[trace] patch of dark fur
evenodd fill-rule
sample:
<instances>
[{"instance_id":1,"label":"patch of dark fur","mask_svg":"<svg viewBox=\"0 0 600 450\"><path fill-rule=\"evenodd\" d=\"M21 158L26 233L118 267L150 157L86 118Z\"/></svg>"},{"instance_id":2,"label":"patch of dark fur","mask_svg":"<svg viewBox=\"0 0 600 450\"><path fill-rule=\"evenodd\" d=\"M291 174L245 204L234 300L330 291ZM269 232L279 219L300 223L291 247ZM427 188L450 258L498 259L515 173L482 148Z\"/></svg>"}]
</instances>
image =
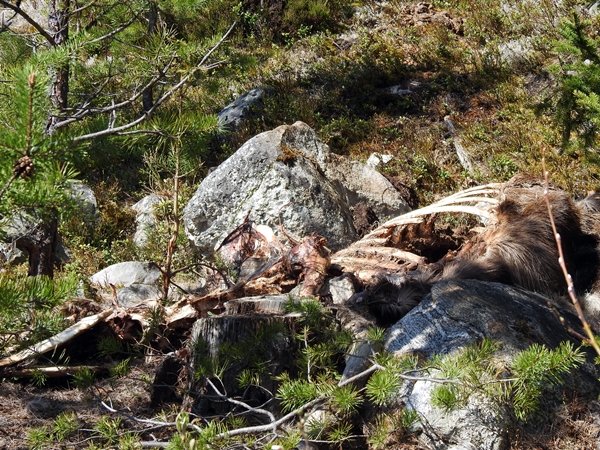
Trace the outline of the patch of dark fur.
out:
<instances>
[{"instance_id":1,"label":"patch of dark fur","mask_svg":"<svg viewBox=\"0 0 600 450\"><path fill-rule=\"evenodd\" d=\"M507 273L508 279L500 279L495 281L506 282L543 295L550 298L556 298L567 294L567 285L558 262L558 254L557 245L553 234L545 200L538 190L533 189L524 200L506 200L499 205L497 213L498 219L498 226L486 240L487 250L483 258L489 264L496 267L502 266ZM600 263L597 238L582 231L579 212L567 194L556 190L549 194L552 211L557 230L561 237L566 266L573 279L576 292L583 293L589 289L597 276Z\"/></svg>"},{"instance_id":2,"label":"patch of dark fur","mask_svg":"<svg viewBox=\"0 0 600 450\"><path fill-rule=\"evenodd\" d=\"M477 246L470 252L453 259L433 264L425 271L410 273L404 276L384 277L369 288L369 308L382 324L393 324L420 302L429 292L434 284L446 279L473 279L504 283L538 293L552 299L558 299L567 295L567 285L558 262L558 252L542 189L533 187L528 189L514 189L498 207L496 212L497 224L485 234L483 253ZM551 190L549 197L557 230L560 235L567 268L572 277L576 292L583 293L589 290L597 279L600 263L597 237L582 230L579 210L565 193Z\"/></svg>"},{"instance_id":3,"label":"patch of dark fur","mask_svg":"<svg viewBox=\"0 0 600 450\"><path fill-rule=\"evenodd\" d=\"M415 307L430 290L432 285L427 278L427 274L423 273L414 273L409 276L391 275L386 275L367 288L367 299L369 311L376 317L378 325L386 327L391 326Z\"/></svg>"},{"instance_id":4,"label":"patch of dark fur","mask_svg":"<svg viewBox=\"0 0 600 450\"><path fill-rule=\"evenodd\" d=\"M468 238L468 234L461 226L454 230L447 224L440 227L435 224L435 216L432 216L426 221L415 224L410 224L404 227L397 233L393 236L392 241L395 247L424 257L429 261L438 261L452 251L458 250Z\"/></svg>"}]
</instances>

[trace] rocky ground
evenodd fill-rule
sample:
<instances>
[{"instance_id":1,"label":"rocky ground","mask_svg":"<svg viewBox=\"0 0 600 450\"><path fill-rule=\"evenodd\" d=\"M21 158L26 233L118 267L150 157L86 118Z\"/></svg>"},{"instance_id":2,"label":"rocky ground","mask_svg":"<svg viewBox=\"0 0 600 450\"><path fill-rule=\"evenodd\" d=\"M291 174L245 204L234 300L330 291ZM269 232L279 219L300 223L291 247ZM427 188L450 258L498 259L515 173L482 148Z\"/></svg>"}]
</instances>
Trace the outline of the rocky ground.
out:
<instances>
[{"instance_id":1,"label":"rocky ground","mask_svg":"<svg viewBox=\"0 0 600 450\"><path fill-rule=\"evenodd\" d=\"M74 376L49 378L45 386L38 386L35 377L6 376L0 384L0 449L57 448L130 448L124 438L135 434L138 447L160 447L177 432L174 422L185 398L176 395L164 397L165 403L154 407L155 380L165 353L181 350L189 336L184 332L174 338L167 336L154 342L155 351L145 355L131 354L128 373L117 376L99 375L91 387L77 387ZM413 122L379 118L383 128L401 129L398 141L377 135L368 143L351 144L345 149L361 157L372 150L393 153L396 159L382 169L397 186L407 203L414 208L417 203L415 188L420 188L419 199L431 200L439 192L444 191L448 173L438 169L449 170L456 181L452 188L469 186L475 183L456 160L457 140L442 127L444 115L451 113L476 164L484 167L490 155L496 156L494 142L523 141L512 155L516 162L510 170L535 160L532 166L539 165L540 155L521 156L522 148L527 148L530 136L516 132L503 124L511 112L500 95L485 92L440 94L425 108L425 91L438 89L433 72L423 74L420 80L402 80L403 85L393 86L393 95L409 95L426 113ZM597 449L600 436L600 405L598 401L567 390L560 408L545 409L511 436L511 450L570 450ZM377 26L406 26L438 26L451 30L462 45L464 21L426 3L403 6L401 13L390 16L382 12L388 5L377 9L379 16ZM431 235L426 238L416 235L405 237L408 244L404 250L436 260L459 247L469 236L464 227L448 227L438 229L437 242L432 246ZM413 433L392 433L386 438L385 449L426 449ZM374 229L374 221L363 202L353 206L354 225L361 236ZM426 165L422 173L417 173L415 161L411 160L419 138L432 149L430 159L440 166ZM64 438L39 439L41 435L58 434L57 418L75 413L77 429ZM528 77L523 89L534 95L537 91L546 89L550 81L542 75ZM581 177L572 177L561 169L558 175L570 181L569 189L582 193L587 186ZM120 357L112 361L88 352L79 364L111 364L124 360ZM339 49L348 49L359 41L349 32L335 41ZM298 73L306 70L306 61L319 60L319 55L304 54L295 59ZM343 449L366 448L361 437L343 444ZM479 173L480 181L490 176L505 177L501 166L499 175L487 167ZM264 448L264 443L259 441L254 444L238 445L229 448ZM331 132L327 139L334 148L338 136ZM220 304L206 314L219 314L222 300L215 298ZM79 341L78 345L85 347L87 342ZM304 52L304 45L296 45ZM412 164L410 169L403 167Z\"/></svg>"},{"instance_id":2,"label":"rocky ground","mask_svg":"<svg viewBox=\"0 0 600 450\"><path fill-rule=\"evenodd\" d=\"M146 448L153 442L166 440L176 432L173 424L180 405L175 404L150 408L150 384L146 381L141 381L144 377L155 372L157 361L145 362L142 357L131 361L132 370L127 376L116 379L105 379L95 383L92 388L76 389L64 380L56 386L39 388L25 382L6 380L0 384L0 448L7 450L24 450L32 448L29 435L34 428L51 430L55 425L55 418L61 413L75 412L77 418L78 430L63 441L37 448L53 449L111 448L97 426L106 417L115 420L121 419L117 435L135 432ZM511 444L511 450L597 450L600 431L600 402L579 398L574 394L567 394L562 407L550 418L543 415L518 431ZM386 442L386 448L393 450L422 450L427 449L412 434L400 435L391 432ZM121 414L110 412L101 402L120 410ZM354 448L347 444L343 448ZM93 442L97 447L90 447Z\"/></svg>"}]
</instances>

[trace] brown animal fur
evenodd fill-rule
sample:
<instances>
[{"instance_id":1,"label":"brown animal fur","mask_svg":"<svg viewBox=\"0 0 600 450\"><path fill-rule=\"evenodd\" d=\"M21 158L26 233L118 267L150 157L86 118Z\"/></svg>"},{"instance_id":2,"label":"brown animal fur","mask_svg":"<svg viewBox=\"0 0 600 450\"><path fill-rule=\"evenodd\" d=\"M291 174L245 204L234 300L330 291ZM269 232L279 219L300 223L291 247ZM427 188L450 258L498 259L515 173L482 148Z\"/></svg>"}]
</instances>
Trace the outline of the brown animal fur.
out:
<instances>
[{"instance_id":1,"label":"brown animal fur","mask_svg":"<svg viewBox=\"0 0 600 450\"><path fill-rule=\"evenodd\" d=\"M549 217L542 186L533 184L526 188L510 187L505 190L504 199L496 209L495 224L490 225L481 242L472 242L468 251L460 254L457 258L432 265L425 270L400 276L396 275L386 276L369 289L370 310L386 324L394 323L420 302L430 290L432 285L442 280L455 278L499 282L519 287L555 299L566 296L567 285L558 262L558 252ZM600 262L597 236L593 234L593 223L600 223L589 215L594 213L586 208L583 213L563 191L551 190L549 196L554 218L558 232L561 236L567 269L572 276L576 292L582 294L589 291L598 277ZM586 205L600 206L599 198L587 199ZM582 214L585 219L582 227Z\"/></svg>"}]
</instances>

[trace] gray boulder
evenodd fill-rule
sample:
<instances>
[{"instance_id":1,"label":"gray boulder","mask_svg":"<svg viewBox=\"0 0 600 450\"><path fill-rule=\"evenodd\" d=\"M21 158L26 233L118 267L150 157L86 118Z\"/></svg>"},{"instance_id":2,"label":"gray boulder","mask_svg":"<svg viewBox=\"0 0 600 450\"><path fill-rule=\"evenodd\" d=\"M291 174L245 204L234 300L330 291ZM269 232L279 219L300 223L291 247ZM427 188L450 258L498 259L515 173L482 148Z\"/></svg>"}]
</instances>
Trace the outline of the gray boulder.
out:
<instances>
[{"instance_id":1,"label":"gray boulder","mask_svg":"<svg viewBox=\"0 0 600 450\"><path fill-rule=\"evenodd\" d=\"M363 200L373 202L380 219L406 212L409 208L389 182L378 172L359 163L353 163L330 153L329 147L320 141L314 131L301 121L291 125L285 125L256 136L244 144L239 150L205 178L191 200L184 208L183 217L186 233L190 241L201 251L212 252L221 241L250 214L250 219L259 224L268 225L276 229L281 221L287 233L297 237L302 237L315 232L327 238L330 247L334 250L345 247L358 237L353 225L350 207L357 202ZM279 239L286 238L280 234Z\"/></svg>"},{"instance_id":2,"label":"gray boulder","mask_svg":"<svg viewBox=\"0 0 600 450\"><path fill-rule=\"evenodd\" d=\"M153 285L157 283L161 276L160 270L154 264L131 261L129 262L124 262L112 265L104 269L90 277L90 283L105 288L110 287L111 284L118 288L130 286L134 284L144 284Z\"/></svg>"},{"instance_id":3,"label":"gray boulder","mask_svg":"<svg viewBox=\"0 0 600 450\"><path fill-rule=\"evenodd\" d=\"M134 284L117 290L117 301L119 306L126 308L135 306L151 299L157 299L161 298L161 291L157 286L145 284Z\"/></svg>"},{"instance_id":4,"label":"gray boulder","mask_svg":"<svg viewBox=\"0 0 600 450\"><path fill-rule=\"evenodd\" d=\"M10 265L17 265L22 264L28 261L28 252L21 250L16 246L16 242L7 242L9 243L1 242L0 245L0 258L3 263Z\"/></svg>"},{"instance_id":5,"label":"gray boulder","mask_svg":"<svg viewBox=\"0 0 600 450\"><path fill-rule=\"evenodd\" d=\"M133 261L114 264L93 275L89 279L91 286L99 289L99 296L108 301L112 301L116 291L117 302L120 307L131 307L139 304L147 300L160 298L161 294L159 284L162 279L160 270L153 264Z\"/></svg>"},{"instance_id":6,"label":"gray boulder","mask_svg":"<svg viewBox=\"0 0 600 450\"><path fill-rule=\"evenodd\" d=\"M548 306L548 300L538 295L497 283L490 283L471 280L448 280L435 285L428 297L390 329L385 345L387 349L395 355L418 354L423 357L449 354L488 337L501 345L494 357L499 361L511 361L515 354L535 343L544 344L549 348L555 348L563 341L573 341L578 344ZM488 399L474 396L465 407L448 412L431 405L430 397L435 383L424 380L405 381L398 398L399 403L418 412L420 419L415 428L429 447L450 449L471 448L497 450L508 448L511 431L516 425L509 411L505 408L490 403ZM588 363L566 379L568 385L583 395L597 396L600 387L593 364ZM571 328L578 329L577 319L564 310L562 314ZM560 393L555 400L560 404Z\"/></svg>"},{"instance_id":7,"label":"gray boulder","mask_svg":"<svg viewBox=\"0 0 600 450\"><path fill-rule=\"evenodd\" d=\"M148 233L157 225L157 219L154 210L155 207L166 200L165 198L156 194L150 194L142 199L132 206L132 209L136 211L136 231L133 240L136 245L143 248L147 243L148 239Z\"/></svg>"},{"instance_id":8,"label":"gray boulder","mask_svg":"<svg viewBox=\"0 0 600 450\"><path fill-rule=\"evenodd\" d=\"M99 220L97 200L93 191L89 186L78 180L71 180L67 186L67 192L72 199L79 215L86 225L90 227L94 226L97 222Z\"/></svg>"},{"instance_id":9,"label":"gray boulder","mask_svg":"<svg viewBox=\"0 0 600 450\"><path fill-rule=\"evenodd\" d=\"M532 37L526 36L527 37L522 37L499 44L498 49L500 60L510 66L513 66L521 64L531 64L535 56L535 41Z\"/></svg>"},{"instance_id":10,"label":"gray boulder","mask_svg":"<svg viewBox=\"0 0 600 450\"><path fill-rule=\"evenodd\" d=\"M239 97L233 102L225 107L222 111L217 114L217 119L220 126L231 131L232 131L238 128L244 120L248 118L253 111L259 107L262 103L266 94L270 91L268 89L260 87L254 89Z\"/></svg>"},{"instance_id":11,"label":"gray boulder","mask_svg":"<svg viewBox=\"0 0 600 450\"><path fill-rule=\"evenodd\" d=\"M376 169L381 166L390 162L393 158L393 156L389 154L382 154L378 152L373 152L366 161L366 165L374 169Z\"/></svg>"},{"instance_id":12,"label":"gray boulder","mask_svg":"<svg viewBox=\"0 0 600 450\"><path fill-rule=\"evenodd\" d=\"M325 170L327 178L332 182L348 207L354 206L361 202L367 205L376 215L378 219L384 221L392 217L408 212L410 208L400 194L387 179L372 167L336 154L329 154Z\"/></svg>"}]
</instances>

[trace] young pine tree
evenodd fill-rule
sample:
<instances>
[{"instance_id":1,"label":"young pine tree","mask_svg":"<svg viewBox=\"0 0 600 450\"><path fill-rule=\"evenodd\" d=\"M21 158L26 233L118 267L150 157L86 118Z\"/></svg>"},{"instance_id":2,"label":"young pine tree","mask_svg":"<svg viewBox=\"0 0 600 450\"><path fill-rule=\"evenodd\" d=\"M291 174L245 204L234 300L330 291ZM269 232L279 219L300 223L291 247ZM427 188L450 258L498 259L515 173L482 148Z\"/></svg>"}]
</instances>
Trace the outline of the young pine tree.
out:
<instances>
[{"instance_id":1,"label":"young pine tree","mask_svg":"<svg viewBox=\"0 0 600 450\"><path fill-rule=\"evenodd\" d=\"M562 39L556 45L560 63L554 67L558 82L554 97L555 118L562 131L562 146L568 147L573 145L572 138L575 133L575 142L586 148L596 145L600 121L600 102L598 96L600 92L600 39L593 34L594 27L590 21L582 19L577 12L573 12L572 20L565 20L559 29Z\"/></svg>"},{"instance_id":2,"label":"young pine tree","mask_svg":"<svg viewBox=\"0 0 600 450\"><path fill-rule=\"evenodd\" d=\"M53 275L53 263L59 215L68 203L66 187L68 181L74 174L69 165L70 152L59 134L49 136L45 131L51 107L48 95L50 80L44 71L27 64L3 74L7 81L0 86L0 94L8 102L0 111L0 121L3 125L3 132L0 136L0 218L5 239L16 240L16 245L29 251L29 275ZM25 226L30 230L26 233L16 232Z\"/></svg>"}]
</instances>

